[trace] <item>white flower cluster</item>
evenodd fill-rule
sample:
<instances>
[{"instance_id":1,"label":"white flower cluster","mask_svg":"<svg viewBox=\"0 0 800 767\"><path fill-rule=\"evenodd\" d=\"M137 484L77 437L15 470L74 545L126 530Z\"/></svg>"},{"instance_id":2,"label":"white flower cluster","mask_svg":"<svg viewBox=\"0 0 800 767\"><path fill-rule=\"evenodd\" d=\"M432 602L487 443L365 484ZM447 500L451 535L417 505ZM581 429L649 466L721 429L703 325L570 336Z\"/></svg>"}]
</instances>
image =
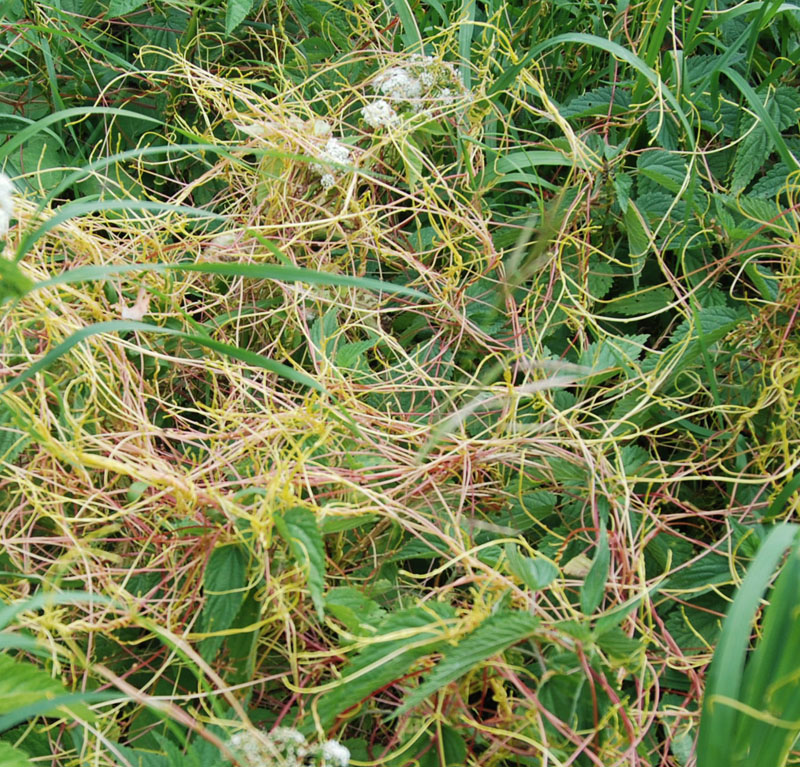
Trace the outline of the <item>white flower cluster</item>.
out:
<instances>
[{"instance_id":1,"label":"white flower cluster","mask_svg":"<svg viewBox=\"0 0 800 767\"><path fill-rule=\"evenodd\" d=\"M312 764L318 767L349 767L350 751L335 740L329 740L316 746L308 745L303 734L292 728L280 727L265 736L271 744L271 748L266 747L262 741L247 732L236 733L228 740L228 746L244 767L304 767Z\"/></svg>"},{"instance_id":2,"label":"white flower cluster","mask_svg":"<svg viewBox=\"0 0 800 767\"><path fill-rule=\"evenodd\" d=\"M417 114L426 106L434 108L452 104L459 95L464 96L466 91L454 66L448 62L437 61L433 57L414 54L406 67L394 66L375 77L372 82L373 90L383 97L369 104L362 109L362 115L367 125L373 128L385 127L391 129L401 120L396 110L408 107Z\"/></svg>"},{"instance_id":3,"label":"white flower cluster","mask_svg":"<svg viewBox=\"0 0 800 767\"><path fill-rule=\"evenodd\" d=\"M317 158L325 163L349 164L351 156L350 149L338 139L331 137L328 140L323 149L317 154ZM319 163L312 164L312 170L321 176L321 184L327 190L335 184L338 173L338 169Z\"/></svg>"},{"instance_id":4,"label":"white flower cluster","mask_svg":"<svg viewBox=\"0 0 800 767\"><path fill-rule=\"evenodd\" d=\"M0 238L5 236L9 231L10 221L14 214L14 196L16 189L11 180L2 172L0 172Z\"/></svg>"},{"instance_id":5,"label":"white flower cluster","mask_svg":"<svg viewBox=\"0 0 800 767\"><path fill-rule=\"evenodd\" d=\"M366 123L373 128L388 127L392 127L399 122L399 117L391 105L384 98L366 105L362 110L362 115Z\"/></svg>"}]
</instances>

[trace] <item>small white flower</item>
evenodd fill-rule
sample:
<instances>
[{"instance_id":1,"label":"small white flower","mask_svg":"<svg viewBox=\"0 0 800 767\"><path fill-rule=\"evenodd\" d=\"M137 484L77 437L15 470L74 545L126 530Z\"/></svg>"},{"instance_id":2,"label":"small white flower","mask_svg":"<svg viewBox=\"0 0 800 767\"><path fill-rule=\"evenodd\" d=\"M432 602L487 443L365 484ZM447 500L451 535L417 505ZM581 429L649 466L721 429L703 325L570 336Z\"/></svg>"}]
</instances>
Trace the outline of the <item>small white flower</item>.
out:
<instances>
[{"instance_id":1,"label":"small white flower","mask_svg":"<svg viewBox=\"0 0 800 767\"><path fill-rule=\"evenodd\" d=\"M376 90L382 93L390 99L400 101L410 101L419 98L422 94L422 84L418 79L410 75L408 71L401 67L393 67L376 77L372 84Z\"/></svg>"},{"instance_id":2,"label":"small white flower","mask_svg":"<svg viewBox=\"0 0 800 767\"><path fill-rule=\"evenodd\" d=\"M334 137L328 139L324 149L317 154L317 158L326 163L348 164L350 161L350 148ZM335 185L338 172L338 170L329 166L318 163L314 163L311 170L320 175L323 188L328 189Z\"/></svg>"},{"instance_id":3,"label":"small white flower","mask_svg":"<svg viewBox=\"0 0 800 767\"><path fill-rule=\"evenodd\" d=\"M426 70L421 73L419 77L419 80L423 87L427 89L431 88L434 85L435 79L432 73Z\"/></svg>"},{"instance_id":4,"label":"small white flower","mask_svg":"<svg viewBox=\"0 0 800 767\"><path fill-rule=\"evenodd\" d=\"M7 233L9 229L11 219L14 215L14 196L17 190L9 177L0 171L0 237L4 237Z\"/></svg>"},{"instance_id":5,"label":"small white flower","mask_svg":"<svg viewBox=\"0 0 800 767\"><path fill-rule=\"evenodd\" d=\"M323 152L319 155L321 159L342 164L347 164L350 159L350 152L349 148L337 139L332 137L328 141Z\"/></svg>"},{"instance_id":6,"label":"small white flower","mask_svg":"<svg viewBox=\"0 0 800 767\"><path fill-rule=\"evenodd\" d=\"M332 131L330 124L326 121L322 119L315 119L313 125L313 133L315 136L322 137L330 135Z\"/></svg>"},{"instance_id":7,"label":"small white flower","mask_svg":"<svg viewBox=\"0 0 800 767\"><path fill-rule=\"evenodd\" d=\"M383 99L379 100L369 104L362 109L362 115L365 121L370 127L375 128L385 127L389 128L395 125L399 120L398 115L389 103Z\"/></svg>"},{"instance_id":8,"label":"small white flower","mask_svg":"<svg viewBox=\"0 0 800 767\"><path fill-rule=\"evenodd\" d=\"M270 734L270 738L277 743L284 743L299 746L304 746L306 742L305 736L296 729L285 727L278 727Z\"/></svg>"},{"instance_id":9,"label":"small white flower","mask_svg":"<svg viewBox=\"0 0 800 767\"><path fill-rule=\"evenodd\" d=\"M335 740L329 740L322 744L320 749L324 765L328 767L347 767L349 763L350 753L348 749Z\"/></svg>"}]
</instances>

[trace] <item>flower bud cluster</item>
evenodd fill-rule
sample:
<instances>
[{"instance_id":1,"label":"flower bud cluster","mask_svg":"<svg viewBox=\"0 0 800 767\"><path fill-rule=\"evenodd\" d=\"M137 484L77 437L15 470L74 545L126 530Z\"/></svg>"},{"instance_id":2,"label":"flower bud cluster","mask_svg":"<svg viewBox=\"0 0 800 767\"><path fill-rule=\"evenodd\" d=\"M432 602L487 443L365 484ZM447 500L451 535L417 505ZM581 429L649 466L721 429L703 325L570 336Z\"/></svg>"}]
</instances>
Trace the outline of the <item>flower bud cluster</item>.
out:
<instances>
[{"instance_id":1,"label":"flower bud cluster","mask_svg":"<svg viewBox=\"0 0 800 767\"><path fill-rule=\"evenodd\" d=\"M337 138L330 137L324 147L317 155L317 159L325 163L349 164L351 159L351 150ZM318 163L312 164L312 170L320 176L322 185L326 190L335 185L337 178L340 174L339 170L326 164Z\"/></svg>"},{"instance_id":2,"label":"flower bud cluster","mask_svg":"<svg viewBox=\"0 0 800 767\"><path fill-rule=\"evenodd\" d=\"M228 742L229 748L244 767L313 767L349 767L350 751L335 740L329 740L319 745L309 745L302 733L292 728L280 727L265 736L271 747L267 747L261 740L247 732L239 732L232 736Z\"/></svg>"},{"instance_id":3,"label":"flower bud cluster","mask_svg":"<svg viewBox=\"0 0 800 767\"><path fill-rule=\"evenodd\" d=\"M408 108L414 113L418 113L427 108L432 110L452 104L457 98L467 93L454 66L448 62L439 61L430 56L415 54L406 66L394 66L381 73L372 80L372 89L381 97L362 108L362 116L367 125L373 128L393 128L401 121L398 112Z\"/></svg>"}]
</instances>

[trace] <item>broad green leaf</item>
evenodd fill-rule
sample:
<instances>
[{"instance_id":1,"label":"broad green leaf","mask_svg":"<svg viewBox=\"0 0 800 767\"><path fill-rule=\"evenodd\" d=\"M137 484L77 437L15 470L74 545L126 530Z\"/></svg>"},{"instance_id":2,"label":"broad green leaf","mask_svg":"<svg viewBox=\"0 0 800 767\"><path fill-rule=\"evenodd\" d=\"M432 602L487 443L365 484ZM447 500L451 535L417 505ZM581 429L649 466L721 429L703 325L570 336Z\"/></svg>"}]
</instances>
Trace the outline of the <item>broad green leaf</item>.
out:
<instances>
[{"instance_id":1,"label":"broad green leaf","mask_svg":"<svg viewBox=\"0 0 800 767\"><path fill-rule=\"evenodd\" d=\"M660 149L643 152L639 157L637 164L639 172L659 185L673 193L677 193L685 181L688 170L686 162L681 155Z\"/></svg>"},{"instance_id":2,"label":"broad green leaf","mask_svg":"<svg viewBox=\"0 0 800 767\"><path fill-rule=\"evenodd\" d=\"M369 635L374 633L377 627L386 616L386 612L374 601L366 596L360 590L347 586L331 589L326 596L325 603L328 612L339 620L353 633L360 635Z\"/></svg>"},{"instance_id":3,"label":"broad green leaf","mask_svg":"<svg viewBox=\"0 0 800 767\"><path fill-rule=\"evenodd\" d=\"M231 544L215 548L206 565L203 578L203 587L205 598L205 604L200 615L198 628L200 632L220 632L231 628L244 600L247 581L248 554L240 545ZM222 644L224 635L206 637L200 642L199 649L203 658L209 663L214 659Z\"/></svg>"},{"instance_id":4,"label":"broad green leaf","mask_svg":"<svg viewBox=\"0 0 800 767\"><path fill-rule=\"evenodd\" d=\"M610 551L608 543L608 536L605 527L601 527L594 558L590 569L586 576L580 593L581 609L585 615L590 615L595 611L602 601L608 577L610 562Z\"/></svg>"},{"instance_id":5,"label":"broad green leaf","mask_svg":"<svg viewBox=\"0 0 800 767\"><path fill-rule=\"evenodd\" d=\"M110 18L115 18L129 14L146 4L147 0L110 0L107 16Z\"/></svg>"},{"instance_id":6,"label":"broad green leaf","mask_svg":"<svg viewBox=\"0 0 800 767\"><path fill-rule=\"evenodd\" d=\"M419 686L409 694L401 707L394 712L393 717L401 715L423 701L427 697L470 671L484 661L503 652L509 647L533 635L539 624L539 619L529 614L505 610L491 615L474 630L454 646L446 645L442 652L442 659Z\"/></svg>"},{"instance_id":7,"label":"broad green leaf","mask_svg":"<svg viewBox=\"0 0 800 767\"><path fill-rule=\"evenodd\" d=\"M7 743L0 741L0 764L4 767L35 767L29 759L26 753L14 747Z\"/></svg>"},{"instance_id":8,"label":"broad green leaf","mask_svg":"<svg viewBox=\"0 0 800 767\"><path fill-rule=\"evenodd\" d=\"M558 577L559 571L555 564L543 557L530 558L520 554L519 549L515 544L507 543L504 548L511 572L515 575L533 591L544 589Z\"/></svg>"},{"instance_id":9,"label":"broad green leaf","mask_svg":"<svg viewBox=\"0 0 800 767\"><path fill-rule=\"evenodd\" d=\"M33 289L34 283L21 270L17 263L11 261L0 255L0 304L10 299L16 299L24 296Z\"/></svg>"},{"instance_id":10,"label":"broad green leaf","mask_svg":"<svg viewBox=\"0 0 800 767\"><path fill-rule=\"evenodd\" d=\"M628 239L629 255L633 280L634 291L638 290L639 286L641 273L644 267L646 256L651 247L651 233L647 222L632 200L628 202L623 218Z\"/></svg>"},{"instance_id":11,"label":"broad green leaf","mask_svg":"<svg viewBox=\"0 0 800 767\"><path fill-rule=\"evenodd\" d=\"M302 507L295 507L280 515L276 514L274 518L276 529L288 545L295 560L304 572L314 606L320 621L324 615L325 547L314 513Z\"/></svg>"},{"instance_id":12,"label":"broad green leaf","mask_svg":"<svg viewBox=\"0 0 800 767\"><path fill-rule=\"evenodd\" d=\"M601 86L585 92L572 99L564 106L559 109L560 113L565 117L580 117L598 114L608 114L610 108L612 114L618 114L627 111L630 107L630 94L628 90L621 87Z\"/></svg>"},{"instance_id":13,"label":"broad green leaf","mask_svg":"<svg viewBox=\"0 0 800 767\"><path fill-rule=\"evenodd\" d=\"M380 625L376 636L370 642L342 671L340 685L322 695L317 710L323 729L329 729L336 717L369 698L374 692L400 680L410 669L416 660L439 649L449 625L455 618L454 611L448 604L434 603L426 607L414 607L389 615Z\"/></svg>"},{"instance_id":14,"label":"broad green leaf","mask_svg":"<svg viewBox=\"0 0 800 767\"><path fill-rule=\"evenodd\" d=\"M226 34L230 34L247 16L251 12L253 5L253 0L227 0L226 6L225 27Z\"/></svg>"},{"instance_id":15,"label":"broad green leaf","mask_svg":"<svg viewBox=\"0 0 800 767\"><path fill-rule=\"evenodd\" d=\"M740 144L735 157L731 185L731 192L736 193L745 188L765 164L771 149L771 143L765 129L760 123L756 123Z\"/></svg>"}]
</instances>

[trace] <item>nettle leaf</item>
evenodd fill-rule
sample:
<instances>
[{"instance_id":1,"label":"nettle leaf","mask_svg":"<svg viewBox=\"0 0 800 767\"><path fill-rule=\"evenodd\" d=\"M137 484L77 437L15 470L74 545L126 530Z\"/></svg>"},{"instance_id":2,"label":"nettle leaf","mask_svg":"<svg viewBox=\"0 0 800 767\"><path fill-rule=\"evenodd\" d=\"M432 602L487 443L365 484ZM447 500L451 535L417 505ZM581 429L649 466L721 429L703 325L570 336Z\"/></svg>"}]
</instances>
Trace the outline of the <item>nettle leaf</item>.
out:
<instances>
[{"instance_id":1,"label":"nettle leaf","mask_svg":"<svg viewBox=\"0 0 800 767\"><path fill-rule=\"evenodd\" d=\"M443 603L433 603L425 607L415 607L389 615L379 626L377 635L342 671L341 684L323 695L316 709L323 729L328 730L338 716L369 698L373 693L401 679L407 674L416 660L438 650L455 616L453 608Z\"/></svg>"},{"instance_id":2,"label":"nettle leaf","mask_svg":"<svg viewBox=\"0 0 800 767\"><path fill-rule=\"evenodd\" d=\"M630 94L628 90L620 87L602 86L582 94L572 99L558 111L565 117L580 117L597 114L607 114L611 105L611 114L617 114L627 111L630 107Z\"/></svg>"},{"instance_id":3,"label":"nettle leaf","mask_svg":"<svg viewBox=\"0 0 800 767\"><path fill-rule=\"evenodd\" d=\"M771 151L771 142L764 127L759 122L746 136L740 144L735 157L731 182L731 188L733 192L740 191L746 187L765 163Z\"/></svg>"},{"instance_id":4,"label":"nettle leaf","mask_svg":"<svg viewBox=\"0 0 800 767\"><path fill-rule=\"evenodd\" d=\"M658 149L644 152L638 157L637 168L641 174L673 193L677 193L684 182L688 168L685 160L679 154Z\"/></svg>"},{"instance_id":5,"label":"nettle leaf","mask_svg":"<svg viewBox=\"0 0 800 767\"><path fill-rule=\"evenodd\" d=\"M338 587L330 590L326 596L325 603L327 611L343 623L349 631L358 635L368 635L375 632L376 628L386 616L386 612L374 601L353 587Z\"/></svg>"},{"instance_id":6,"label":"nettle leaf","mask_svg":"<svg viewBox=\"0 0 800 767\"><path fill-rule=\"evenodd\" d=\"M29 759L27 754L5 742L0 742L0 764L4 767L33 767L33 763Z\"/></svg>"},{"instance_id":7,"label":"nettle leaf","mask_svg":"<svg viewBox=\"0 0 800 767\"><path fill-rule=\"evenodd\" d=\"M289 546L292 555L304 572L312 600L318 616L322 620L324 616L325 551L322 535L318 526L316 517L310 510L300 507L294 507L282 515L275 515L274 520L277 531Z\"/></svg>"},{"instance_id":8,"label":"nettle leaf","mask_svg":"<svg viewBox=\"0 0 800 767\"><path fill-rule=\"evenodd\" d=\"M665 287L657 287L648 289L640 293L629 294L609 302L606 305L606 311L625 316L633 316L647 314L665 309L675 298L673 291Z\"/></svg>"},{"instance_id":9,"label":"nettle leaf","mask_svg":"<svg viewBox=\"0 0 800 767\"><path fill-rule=\"evenodd\" d=\"M749 316L747 310L741 307L717 306L707 306L701 308L697 313L699 328L706 343L713 343L722 338L738 324ZM683 320L671 335L671 345L684 340L691 331L696 338L698 334L698 329L695 325L694 318Z\"/></svg>"},{"instance_id":10,"label":"nettle leaf","mask_svg":"<svg viewBox=\"0 0 800 767\"><path fill-rule=\"evenodd\" d=\"M504 546L509 568L514 575L533 591L542 590L551 584L559 575L558 567L549 560L543 557L532 558L522 555L516 545L508 543Z\"/></svg>"},{"instance_id":11,"label":"nettle leaf","mask_svg":"<svg viewBox=\"0 0 800 767\"><path fill-rule=\"evenodd\" d=\"M128 14L145 5L148 0L110 0L107 16L109 18L117 18Z\"/></svg>"},{"instance_id":12,"label":"nettle leaf","mask_svg":"<svg viewBox=\"0 0 800 767\"><path fill-rule=\"evenodd\" d=\"M454 646L447 645L442 652L442 659L420 685L407 696L403 704L392 716L398 716L422 702L427 697L470 671L484 661L503 652L511 646L532 636L538 627L540 620L529 614L506 610L491 615L474 630Z\"/></svg>"},{"instance_id":13,"label":"nettle leaf","mask_svg":"<svg viewBox=\"0 0 800 767\"><path fill-rule=\"evenodd\" d=\"M236 29L252 10L253 4L253 0L228 0L226 6L225 30L226 34L230 34Z\"/></svg>"},{"instance_id":14,"label":"nettle leaf","mask_svg":"<svg viewBox=\"0 0 800 767\"><path fill-rule=\"evenodd\" d=\"M662 147L667 150L673 151L678 149L679 145L679 136L678 125L668 112L660 110L652 110L647 112L645 120L648 129L656 142Z\"/></svg>"},{"instance_id":15,"label":"nettle leaf","mask_svg":"<svg viewBox=\"0 0 800 767\"><path fill-rule=\"evenodd\" d=\"M4 653L0 653L0 714L6 714L36 704L44 706L38 712L39 716L49 713L67 714L91 721L94 717L86 705L80 702L71 703L63 700L68 693L60 681L51 677L49 673L29 662L15 660ZM53 706L47 708L47 701L60 698Z\"/></svg>"},{"instance_id":16,"label":"nettle leaf","mask_svg":"<svg viewBox=\"0 0 800 767\"><path fill-rule=\"evenodd\" d=\"M779 86L776 90L773 98L774 108L770 112L778 127L782 131L787 129L797 124L798 120L798 110L800 110L800 95L796 88L787 86Z\"/></svg>"},{"instance_id":17,"label":"nettle leaf","mask_svg":"<svg viewBox=\"0 0 800 767\"><path fill-rule=\"evenodd\" d=\"M200 632L217 632L231 628L244 600L247 578L248 554L240 545L226 545L213 550L205 569L203 584L206 601L199 619ZM208 663L213 660L220 648L224 639L224 635L205 637L200 643L199 649L202 656Z\"/></svg>"},{"instance_id":18,"label":"nettle leaf","mask_svg":"<svg viewBox=\"0 0 800 767\"><path fill-rule=\"evenodd\" d=\"M11 419L11 413L8 408L0 404L0 462L7 463L13 465L15 461L20 454L31 441L31 437L13 426Z\"/></svg>"},{"instance_id":19,"label":"nettle leaf","mask_svg":"<svg viewBox=\"0 0 800 767\"><path fill-rule=\"evenodd\" d=\"M608 535L605 527L601 527L595 554L591 567L585 578L580 594L581 610L586 615L592 614L601 603L605 590L610 564L610 551L608 543Z\"/></svg>"},{"instance_id":20,"label":"nettle leaf","mask_svg":"<svg viewBox=\"0 0 800 767\"><path fill-rule=\"evenodd\" d=\"M755 182L748 192L748 197L774 199L786 188L789 172L789 170L784 163L780 162L767 169L763 176Z\"/></svg>"}]
</instances>

